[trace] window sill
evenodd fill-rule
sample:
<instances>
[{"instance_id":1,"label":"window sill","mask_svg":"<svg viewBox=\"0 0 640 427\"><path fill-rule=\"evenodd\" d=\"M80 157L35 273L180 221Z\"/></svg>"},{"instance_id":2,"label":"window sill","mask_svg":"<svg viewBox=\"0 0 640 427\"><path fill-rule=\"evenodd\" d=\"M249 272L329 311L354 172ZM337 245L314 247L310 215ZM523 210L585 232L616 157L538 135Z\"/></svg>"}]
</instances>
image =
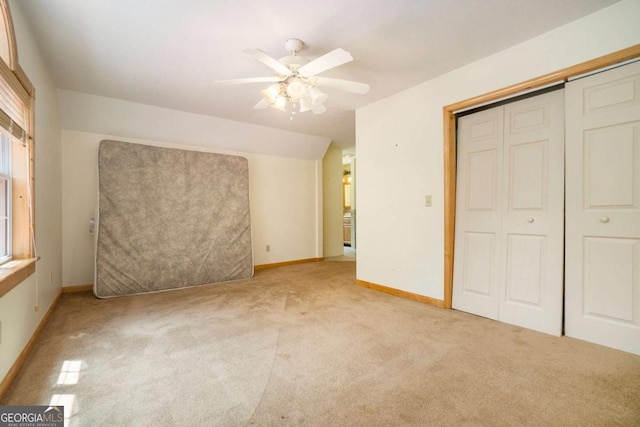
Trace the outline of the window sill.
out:
<instances>
[{"instance_id":1,"label":"window sill","mask_svg":"<svg viewBox=\"0 0 640 427\"><path fill-rule=\"evenodd\" d=\"M35 265L38 258L29 258L25 259L12 260L0 266L0 298L9 292L35 272Z\"/></svg>"}]
</instances>

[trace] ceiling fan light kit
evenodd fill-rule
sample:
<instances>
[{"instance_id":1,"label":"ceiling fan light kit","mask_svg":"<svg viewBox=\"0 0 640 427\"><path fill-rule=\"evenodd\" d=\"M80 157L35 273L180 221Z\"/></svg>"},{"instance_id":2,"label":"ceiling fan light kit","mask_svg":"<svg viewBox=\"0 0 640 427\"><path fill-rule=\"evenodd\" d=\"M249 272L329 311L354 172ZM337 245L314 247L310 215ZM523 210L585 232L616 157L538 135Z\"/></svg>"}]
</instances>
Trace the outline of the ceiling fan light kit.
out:
<instances>
[{"instance_id":1,"label":"ceiling fan light kit","mask_svg":"<svg viewBox=\"0 0 640 427\"><path fill-rule=\"evenodd\" d=\"M301 112L311 111L315 114L320 114L326 111L324 104L329 95L320 90L319 86L330 87L358 94L366 94L369 90L368 84L344 80L317 76L315 75L353 60L349 52L339 48L311 61L307 58L297 55L305 47L303 42L298 39L288 39L285 43L285 48L289 51L290 55L277 60L258 49L243 50L275 71L276 76L226 80L214 82L220 84L239 84L265 82L275 82L259 92L263 99L254 106L255 110L270 107L283 111L287 111L287 106L291 105L291 120L296 112Z\"/></svg>"}]
</instances>

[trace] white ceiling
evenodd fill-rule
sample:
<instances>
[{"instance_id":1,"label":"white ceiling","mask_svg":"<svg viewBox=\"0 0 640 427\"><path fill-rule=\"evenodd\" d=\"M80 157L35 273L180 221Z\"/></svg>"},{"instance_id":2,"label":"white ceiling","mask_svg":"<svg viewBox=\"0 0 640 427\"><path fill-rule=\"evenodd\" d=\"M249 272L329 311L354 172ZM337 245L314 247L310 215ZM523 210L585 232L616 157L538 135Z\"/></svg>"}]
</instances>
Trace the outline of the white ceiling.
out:
<instances>
[{"instance_id":1,"label":"white ceiling","mask_svg":"<svg viewBox=\"0 0 640 427\"><path fill-rule=\"evenodd\" d=\"M355 109L408 88L466 64L563 25L614 3L619 0L273 0L30 0L11 3L20 6L27 19L59 88L332 138L341 149L355 144ZM363 96L328 89L327 112L321 115L299 114L290 122L288 114L272 109L254 110L252 106L260 100L259 92L266 84L231 86L213 85L215 80L272 75L272 71L243 52L244 48L259 48L275 58L285 57L284 41L292 37L302 39L307 47L301 54L314 58L338 47L348 50L356 60L321 75L365 82L371 85L370 93Z\"/></svg>"}]
</instances>

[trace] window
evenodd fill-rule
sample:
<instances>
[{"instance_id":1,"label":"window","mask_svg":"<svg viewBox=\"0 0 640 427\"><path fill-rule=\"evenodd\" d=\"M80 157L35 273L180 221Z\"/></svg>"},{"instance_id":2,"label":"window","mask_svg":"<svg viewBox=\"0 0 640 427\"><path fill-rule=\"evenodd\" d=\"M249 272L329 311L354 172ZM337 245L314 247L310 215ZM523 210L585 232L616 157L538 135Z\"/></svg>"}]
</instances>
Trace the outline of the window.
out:
<instances>
[{"instance_id":1,"label":"window","mask_svg":"<svg viewBox=\"0 0 640 427\"><path fill-rule=\"evenodd\" d=\"M11 237L12 233L11 220L11 196L12 181L11 176L11 139L3 133L0 136L0 262L8 260L11 256Z\"/></svg>"},{"instance_id":2,"label":"window","mask_svg":"<svg viewBox=\"0 0 640 427\"><path fill-rule=\"evenodd\" d=\"M34 88L19 64L9 5L7 0L0 0L0 265L0 298L35 271L33 198L34 194L34 143L33 138Z\"/></svg>"}]
</instances>

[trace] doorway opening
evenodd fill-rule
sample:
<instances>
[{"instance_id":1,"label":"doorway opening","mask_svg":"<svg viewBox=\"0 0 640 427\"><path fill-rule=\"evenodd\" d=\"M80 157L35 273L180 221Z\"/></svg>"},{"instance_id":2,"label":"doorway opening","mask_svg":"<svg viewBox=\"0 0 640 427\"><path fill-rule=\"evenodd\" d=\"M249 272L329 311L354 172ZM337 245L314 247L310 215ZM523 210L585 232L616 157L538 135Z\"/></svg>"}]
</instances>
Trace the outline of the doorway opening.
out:
<instances>
[{"instance_id":1,"label":"doorway opening","mask_svg":"<svg viewBox=\"0 0 640 427\"><path fill-rule=\"evenodd\" d=\"M344 256L351 260L355 261L356 253L356 229L355 184L355 152L344 150L342 160L342 199L343 215L342 219L343 227L343 240Z\"/></svg>"}]
</instances>

